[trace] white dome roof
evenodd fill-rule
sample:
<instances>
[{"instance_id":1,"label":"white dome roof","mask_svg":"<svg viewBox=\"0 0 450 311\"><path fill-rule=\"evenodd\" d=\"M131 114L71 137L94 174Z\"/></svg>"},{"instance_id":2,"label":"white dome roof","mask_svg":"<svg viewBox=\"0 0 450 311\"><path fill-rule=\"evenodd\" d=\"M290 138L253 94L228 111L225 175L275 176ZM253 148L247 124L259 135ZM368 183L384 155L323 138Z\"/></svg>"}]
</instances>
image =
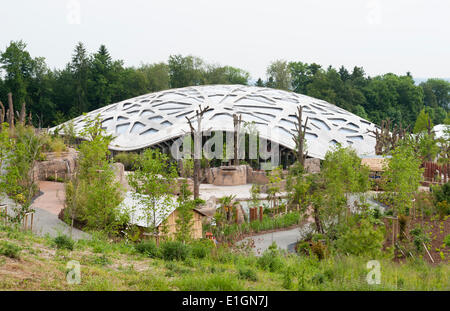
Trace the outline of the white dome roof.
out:
<instances>
[{"instance_id":1,"label":"white dome roof","mask_svg":"<svg viewBox=\"0 0 450 311\"><path fill-rule=\"evenodd\" d=\"M367 131L376 129L374 124L360 117L327 102L307 96L291 92L267 88L238 85L209 85L172 89L144 95L106 106L86 114L92 118L100 114L103 126L109 134L114 134L116 137L109 148L117 151L133 151L174 139L185 134L189 129L185 116L192 117L200 104L203 108L208 106L212 109L205 113L202 125L202 130L223 131L233 131L233 113L241 114L243 122L254 122L262 138L271 140L290 149L296 148L291 134L295 128L297 106L303 106L304 118L309 117L308 126L306 135L308 156L315 157L323 159L328 149L338 142L345 146L353 146L360 155L374 154L375 137ZM81 116L73 120L77 131L83 128L85 116Z\"/></svg>"}]
</instances>

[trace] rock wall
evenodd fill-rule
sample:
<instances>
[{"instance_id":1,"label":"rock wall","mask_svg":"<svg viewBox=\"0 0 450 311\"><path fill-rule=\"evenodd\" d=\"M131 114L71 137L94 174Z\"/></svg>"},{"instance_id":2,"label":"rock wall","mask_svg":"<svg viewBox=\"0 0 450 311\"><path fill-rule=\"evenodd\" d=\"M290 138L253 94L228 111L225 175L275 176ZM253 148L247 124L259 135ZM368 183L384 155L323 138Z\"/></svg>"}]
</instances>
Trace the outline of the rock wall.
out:
<instances>
[{"instance_id":1,"label":"rock wall","mask_svg":"<svg viewBox=\"0 0 450 311\"><path fill-rule=\"evenodd\" d=\"M249 166L247 166L247 183L250 183L262 185L267 184L269 181L268 177L265 171L261 170L254 170Z\"/></svg>"},{"instance_id":2,"label":"rock wall","mask_svg":"<svg viewBox=\"0 0 450 311\"><path fill-rule=\"evenodd\" d=\"M305 171L308 173L319 173L320 171L320 159L316 158L309 158L305 160Z\"/></svg>"},{"instance_id":3,"label":"rock wall","mask_svg":"<svg viewBox=\"0 0 450 311\"><path fill-rule=\"evenodd\" d=\"M33 177L35 182L41 180L43 181L51 179L65 179L69 178L74 171L76 167L77 163L77 152L74 148L69 148L67 152L57 153L46 153L46 160L37 162L36 163L33 169Z\"/></svg>"},{"instance_id":4,"label":"rock wall","mask_svg":"<svg viewBox=\"0 0 450 311\"><path fill-rule=\"evenodd\" d=\"M243 185L247 184L247 169L246 165L242 165L238 166L222 166L218 168L213 168L210 170L210 174L207 179L207 181L217 186L228 186Z\"/></svg>"}]
</instances>

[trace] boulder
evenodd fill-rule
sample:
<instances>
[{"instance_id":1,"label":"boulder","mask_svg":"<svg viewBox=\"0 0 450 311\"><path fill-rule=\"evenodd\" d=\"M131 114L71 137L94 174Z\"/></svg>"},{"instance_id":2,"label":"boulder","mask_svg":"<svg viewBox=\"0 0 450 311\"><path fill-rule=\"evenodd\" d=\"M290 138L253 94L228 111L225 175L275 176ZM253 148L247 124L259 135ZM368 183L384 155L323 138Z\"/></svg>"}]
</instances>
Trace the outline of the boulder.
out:
<instances>
[{"instance_id":1,"label":"boulder","mask_svg":"<svg viewBox=\"0 0 450 311\"><path fill-rule=\"evenodd\" d=\"M305 159L305 169L306 173L319 173L320 171L320 159L316 158L307 158L309 159Z\"/></svg>"}]
</instances>

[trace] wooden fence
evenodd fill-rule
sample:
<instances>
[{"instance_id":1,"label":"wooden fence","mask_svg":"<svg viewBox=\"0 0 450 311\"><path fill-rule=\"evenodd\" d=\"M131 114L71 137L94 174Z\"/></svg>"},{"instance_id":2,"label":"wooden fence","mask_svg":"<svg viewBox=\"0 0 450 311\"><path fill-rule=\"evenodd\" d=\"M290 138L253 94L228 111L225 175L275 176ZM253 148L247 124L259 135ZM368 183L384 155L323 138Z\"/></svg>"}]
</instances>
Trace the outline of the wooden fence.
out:
<instances>
[{"instance_id":1,"label":"wooden fence","mask_svg":"<svg viewBox=\"0 0 450 311\"><path fill-rule=\"evenodd\" d=\"M434 162L425 162L421 165L424 167L424 182L427 184L441 184L446 183L449 181L450 171L450 165L446 164L440 165L438 163Z\"/></svg>"}]
</instances>

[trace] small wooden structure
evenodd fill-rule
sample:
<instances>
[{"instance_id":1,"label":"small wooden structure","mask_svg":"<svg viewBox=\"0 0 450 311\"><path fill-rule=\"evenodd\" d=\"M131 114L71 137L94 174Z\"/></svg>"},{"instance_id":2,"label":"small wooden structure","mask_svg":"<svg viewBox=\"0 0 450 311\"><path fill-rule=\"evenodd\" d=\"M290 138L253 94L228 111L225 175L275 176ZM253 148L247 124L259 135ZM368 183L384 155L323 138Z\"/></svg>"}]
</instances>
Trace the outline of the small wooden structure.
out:
<instances>
[{"instance_id":1,"label":"small wooden structure","mask_svg":"<svg viewBox=\"0 0 450 311\"><path fill-rule=\"evenodd\" d=\"M141 229L142 232L149 231L145 228L156 226L158 233L153 232L142 235L158 238L163 237L174 238L177 232L177 221L179 216L179 212L176 208L177 205L175 196L170 196L170 200L166 201L162 200L157 203L157 207L153 214L152 210L148 212L146 207L139 198L140 197L144 198L147 195L138 194L134 194L131 192L127 192L124 200L119 207L129 215L130 219L129 223L136 226ZM197 209L193 209L193 216L191 220L192 224L191 229L191 237L194 239L202 238L203 233L202 229L203 219L208 216L202 211ZM153 219L154 216L157 219Z\"/></svg>"},{"instance_id":2,"label":"small wooden structure","mask_svg":"<svg viewBox=\"0 0 450 311\"><path fill-rule=\"evenodd\" d=\"M386 167L388 163L388 159L387 158L379 157L375 157L371 158L362 158L361 161L361 165L364 165L368 167L370 171L369 175L369 179L370 178L375 181L376 186L376 190L378 190L379 183L381 182L383 172L385 171L385 167Z\"/></svg>"},{"instance_id":3,"label":"small wooden structure","mask_svg":"<svg viewBox=\"0 0 450 311\"><path fill-rule=\"evenodd\" d=\"M167 231L167 237L174 238L176 234L177 230L176 226L176 222L178 218L178 210L174 210L166 219L163 223L158 226L158 229L161 235L163 234L163 231ZM194 208L193 212L191 232L192 239L198 239L202 238L203 233L202 228L203 218L207 216L200 211Z\"/></svg>"},{"instance_id":4,"label":"small wooden structure","mask_svg":"<svg viewBox=\"0 0 450 311\"><path fill-rule=\"evenodd\" d=\"M23 218L23 228L24 230L28 230L28 227L31 231L33 230L34 212L28 212L27 214L26 212ZM27 225L30 224L30 226Z\"/></svg>"}]
</instances>

